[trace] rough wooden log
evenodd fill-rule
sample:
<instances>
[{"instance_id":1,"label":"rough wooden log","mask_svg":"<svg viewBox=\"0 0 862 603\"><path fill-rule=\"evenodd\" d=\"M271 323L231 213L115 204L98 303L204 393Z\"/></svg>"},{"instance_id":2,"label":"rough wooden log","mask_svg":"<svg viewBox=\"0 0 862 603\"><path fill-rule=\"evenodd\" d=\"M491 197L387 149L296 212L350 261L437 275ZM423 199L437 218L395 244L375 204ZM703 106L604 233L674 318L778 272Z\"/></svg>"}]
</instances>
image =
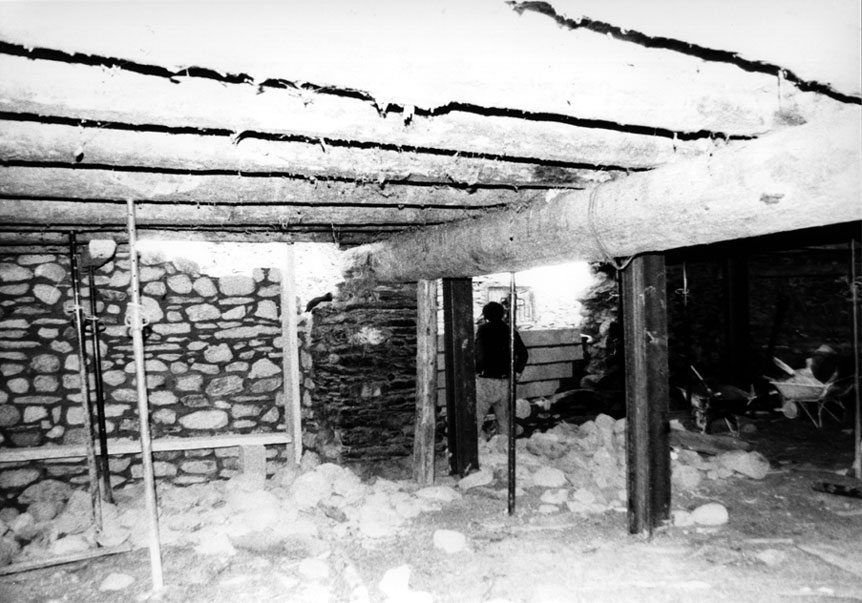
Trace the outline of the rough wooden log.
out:
<instances>
[{"instance_id":1,"label":"rough wooden log","mask_svg":"<svg viewBox=\"0 0 862 603\"><path fill-rule=\"evenodd\" d=\"M169 79L114 69L108 78L101 67L0 56L0 105L7 111L74 119L181 128L214 129L238 133L249 131L275 135L296 135L319 140L325 145L327 140L351 141L357 144L442 150L516 158L537 158L549 161L638 168L648 168L705 152L711 147L708 139L682 140L655 136L647 132L628 132L497 115L479 115L457 111L433 117L414 116L408 126L400 112L381 117L373 103L363 100L289 89L267 88L260 90L254 85L225 85L219 82L190 78Z\"/></svg>"},{"instance_id":2,"label":"rough wooden log","mask_svg":"<svg viewBox=\"0 0 862 603\"><path fill-rule=\"evenodd\" d=\"M419 281L417 289L417 380L415 426L413 464L413 475L416 482L424 486L434 482L434 472L436 433L437 369L437 281Z\"/></svg>"},{"instance_id":3,"label":"rough wooden log","mask_svg":"<svg viewBox=\"0 0 862 603\"><path fill-rule=\"evenodd\" d=\"M485 274L578 260L595 260L677 248L859 220L862 216L859 195L862 185L862 109L850 105L818 122L786 129L757 140L735 143L707 157L697 158L604 184L592 190L548 194L546 199L521 208L498 212L473 221L431 228L351 250L344 256L348 266L361 265L383 282Z\"/></svg>"},{"instance_id":4,"label":"rough wooden log","mask_svg":"<svg viewBox=\"0 0 862 603\"><path fill-rule=\"evenodd\" d=\"M120 130L99 126L89 127L6 120L0 122L0 158L7 161L77 165L126 166L179 170L220 170L248 173L271 173L321 179L334 178L364 182L384 183L389 181L436 182L448 185L506 184L515 188L532 185L585 186L610 179L612 172L543 164L539 162L519 162L375 148L347 147L310 140L304 142L247 138L236 139L228 134L206 136L196 133L174 133Z\"/></svg>"},{"instance_id":5,"label":"rough wooden log","mask_svg":"<svg viewBox=\"0 0 862 603\"><path fill-rule=\"evenodd\" d=\"M284 177L252 177L236 175L202 175L46 167L16 167L0 167L0 195L33 199L43 198L61 200L124 200L130 198L137 201L181 202L207 204L263 204L354 205L431 207L476 207L523 203L542 194L535 190L516 191L504 189L483 189L472 192L448 186L422 186L395 184L385 185L306 180Z\"/></svg>"},{"instance_id":6,"label":"rough wooden log","mask_svg":"<svg viewBox=\"0 0 862 603\"><path fill-rule=\"evenodd\" d=\"M494 0L467 2L379 4L354 11L332 10L332 2L313 3L298 10L290 4L262 3L252 12L232 3L209 5L205 21L193 7L160 4L122 7L56 5L50 12L25 5L0 14L1 38L28 48L41 47L115 58L168 69L182 79L183 68L196 67L215 73L244 73L258 83L274 77L297 85L306 82L367 94L369 111L393 105L432 109L456 102L486 107L505 106L523 110L687 131L707 130L746 133L768 129L781 107L806 102L792 96L817 98L790 88L779 94L778 77L659 48L647 48L585 30L568 31L540 14L516 14L507 3ZM243 107L243 103L223 103L224 94L195 94L193 101L176 105L189 113L214 112L223 121ZM133 86L115 106L122 107L133 96L150 106L167 101L166 97ZM253 108L258 86L243 83ZM292 112L289 106L275 105L262 116L275 109L287 119ZM101 79L115 79L123 68L106 70ZM91 35L94 21L100 23L99 35ZM181 22L194 22L195 28L176 27ZM343 120L334 120L330 127L338 130ZM225 82L212 81L216 93ZM318 94L304 100L317 105ZM59 83L49 78L43 82L53 87ZM800 29L809 24L798 19Z\"/></svg>"},{"instance_id":7,"label":"rough wooden log","mask_svg":"<svg viewBox=\"0 0 862 603\"><path fill-rule=\"evenodd\" d=\"M271 227L286 230L314 225L334 228L347 225L415 225L443 223L482 213L482 209L465 208L433 209L364 207L298 207L269 205L210 205L202 200L201 204L177 203L139 203L137 212L139 223L144 226L183 227L201 226L235 228L244 227ZM123 207L121 203L0 199L0 222L6 226L39 224L53 226L117 226L122 220Z\"/></svg>"}]
</instances>

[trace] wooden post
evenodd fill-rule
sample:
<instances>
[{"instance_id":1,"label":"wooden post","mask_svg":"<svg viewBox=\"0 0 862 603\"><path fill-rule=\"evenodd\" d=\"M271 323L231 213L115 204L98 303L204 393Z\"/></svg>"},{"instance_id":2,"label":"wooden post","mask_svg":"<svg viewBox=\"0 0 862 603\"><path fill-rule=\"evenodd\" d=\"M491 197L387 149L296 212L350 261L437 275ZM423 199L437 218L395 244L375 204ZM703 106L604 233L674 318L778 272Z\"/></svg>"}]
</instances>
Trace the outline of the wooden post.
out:
<instances>
[{"instance_id":1,"label":"wooden post","mask_svg":"<svg viewBox=\"0 0 862 603\"><path fill-rule=\"evenodd\" d=\"M413 468L414 479L421 485L428 485L434 482L437 387L437 285L435 280L419 280L417 288L417 380Z\"/></svg>"},{"instance_id":2,"label":"wooden post","mask_svg":"<svg viewBox=\"0 0 862 603\"><path fill-rule=\"evenodd\" d=\"M732 257L726 259L723 266L724 292L724 324L725 330L723 356L724 377L729 383L746 390L750 387L749 355L750 346L749 335L749 290L747 257Z\"/></svg>"},{"instance_id":3,"label":"wooden post","mask_svg":"<svg viewBox=\"0 0 862 603\"><path fill-rule=\"evenodd\" d=\"M472 283L470 278L448 278L443 280L444 314L445 331L444 336L448 443L451 474L465 475L472 469L478 468L478 438L476 421L474 336L472 298Z\"/></svg>"},{"instance_id":4,"label":"wooden post","mask_svg":"<svg viewBox=\"0 0 862 603\"><path fill-rule=\"evenodd\" d=\"M517 377L515 373L515 361L516 353L515 346L517 307L517 292L514 271L510 275L509 300L509 359L508 398L507 402L509 418L507 428L507 468L508 476L507 509L509 516L514 515L516 499L516 448L515 444L516 434L516 397Z\"/></svg>"},{"instance_id":5,"label":"wooden post","mask_svg":"<svg viewBox=\"0 0 862 603\"><path fill-rule=\"evenodd\" d=\"M286 429L292 440L288 450L288 463L297 464L301 461L302 449L300 379L298 351L296 290L295 281L295 262L293 245L289 244L285 248L284 264L281 268L282 275L281 284L281 292L282 348L284 408Z\"/></svg>"},{"instance_id":6,"label":"wooden post","mask_svg":"<svg viewBox=\"0 0 862 603\"><path fill-rule=\"evenodd\" d=\"M133 341L133 347L136 373L137 399L143 472L145 487L145 501L149 522L149 548L153 591L160 591L164 585L160 549L157 502L156 497L149 418L143 337L144 322L141 310L139 270L136 246L135 206L133 200L127 200L127 209L130 265L131 273L131 300L128 307L127 320Z\"/></svg>"},{"instance_id":7,"label":"wooden post","mask_svg":"<svg viewBox=\"0 0 862 603\"><path fill-rule=\"evenodd\" d=\"M624 330L626 403L627 411L628 513L629 531L634 534L649 533L669 517L670 501L670 461L668 413L668 357L665 268L663 254L647 254L633 259L622 273L622 313Z\"/></svg>"}]
</instances>

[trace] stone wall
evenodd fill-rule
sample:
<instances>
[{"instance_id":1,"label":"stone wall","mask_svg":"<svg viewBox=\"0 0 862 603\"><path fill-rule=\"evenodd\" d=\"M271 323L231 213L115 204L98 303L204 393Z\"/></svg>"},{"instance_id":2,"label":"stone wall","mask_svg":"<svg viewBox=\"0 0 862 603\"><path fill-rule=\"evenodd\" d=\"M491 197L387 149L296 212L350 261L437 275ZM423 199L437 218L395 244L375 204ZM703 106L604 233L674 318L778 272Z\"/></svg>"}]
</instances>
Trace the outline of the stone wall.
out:
<instances>
[{"instance_id":1,"label":"stone wall","mask_svg":"<svg viewBox=\"0 0 862 603\"><path fill-rule=\"evenodd\" d=\"M306 446L315 450L327 460L350 461L362 460L366 461L406 456L412 453L415 399L416 351L416 284L382 286L355 280L340 288L334 300L315 309L310 334L310 351L313 367L313 389L308 399L304 399L303 418Z\"/></svg>"},{"instance_id":2,"label":"stone wall","mask_svg":"<svg viewBox=\"0 0 862 603\"><path fill-rule=\"evenodd\" d=\"M218 277L200 274L195 263L147 253L141 255L142 308L149 323L144 335L148 393L153 437L267 432L284 429L280 304L281 278L278 269L256 268L245 274ZM84 443L84 436L76 338L70 310L72 297L69 261L65 254L0 256L0 445L5 448ZM124 321L130 297L128 253L121 247L115 260L96 270L98 311L102 319L101 347L109 438L138 438L139 428L132 342ZM238 451L231 449L155 453L156 476L182 485L235 474ZM86 482L86 466L81 458L0 466L0 495L10 498L35 480L51 477L78 483ZM110 465L112 483L119 485L141 476L139 456L111 456ZM284 453L284 446L268 449L269 459ZM85 314L89 314L88 288L83 287ZM308 370L309 358L306 352L302 365Z\"/></svg>"}]
</instances>

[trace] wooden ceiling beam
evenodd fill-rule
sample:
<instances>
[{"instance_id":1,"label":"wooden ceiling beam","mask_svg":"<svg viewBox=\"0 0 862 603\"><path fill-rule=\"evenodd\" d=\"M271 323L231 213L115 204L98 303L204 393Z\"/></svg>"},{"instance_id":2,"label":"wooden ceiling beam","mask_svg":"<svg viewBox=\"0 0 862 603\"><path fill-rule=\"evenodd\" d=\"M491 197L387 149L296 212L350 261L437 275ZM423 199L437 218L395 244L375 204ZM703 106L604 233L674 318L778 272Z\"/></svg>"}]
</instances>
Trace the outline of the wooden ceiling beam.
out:
<instances>
[{"instance_id":1,"label":"wooden ceiling beam","mask_svg":"<svg viewBox=\"0 0 862 603\"><path fill-rule=\"evenodd\" d=\"M599 123L562 115L531 116L512 110L510 116L491 111L482 112L452 111L433 116L408 115L403 112L380 113L373 102L363 99L289 88L259 87L249 84L228 84L203 78L179 77L173 79L128 71L0 54L0 107L7 112L67 119L180 129L214 130L229 134L251 133L298 136L332 145L332 141L394 149L422 149L499 158L508 158L636 169L646 169L713 150L713 142L707 134L697 134L703 124L693 125L691 137L682 132L674 140L673 131L656 135L663 125L656 110L641 122L632 114L627 128L612 121ZM771 111L754 120L728 120L727 134L754 135L768 131L774 124ZM791 114L795 104L789 97L785 103ZM732 111L726 107L721 117L732 117ZM764 101L751 99L755 105Z\"/></svg>"},{"instance_id":2,"label":"wooden ceiling beam","mask_svg":"<svg viewBox=\"0 0 862 603\"><path fill-rule=\"evenodd\" d=\"M321 206L348 206L360 214L363 206L480 208L523 203L541 195L540 191L529 189L516 191L508 188L471 190L446 186L420 186L394 183L386 185L304 180L284 177L182 174L76 168L10 166L0 168L0 195L11 198L22 198L93 201L121 201L129 198L137 201L170 202L193 204L257 204Z\"/></svg>"},{"instance_id":3,"label":"wooden ceiling beam","mask_svg":"<svg viewBox=\"0 0 862 603\"><path fill-rule=\"evenodd\" d=\"M792 128L699 158L610 182L591 190L549 194L547 199L524 209L500 211L478 220L434 227L351 250L346 256L346 273L362 269L383 282L468 276L517 270L575 260L602 260L776 233L862 220L862 204L858 201L862 183L862 108L850 106L822 120Z\"/></svg>"},{"instance_id":4,"label":"wooden ceiling beam","mask_svg":"<svg viewBox=\"0 0 862 603\"><path fill-rule=\"evenodd\" d=\"M423 209L414 207L404 208L390 207L286 206L277 204L257 205L232 205L200 203L161 203L139 202L136 206L137 221L143 226L176 227L228 227L234 229L246 227L270 227L284 230L297 229L301 230L310 226L343 227L354 225L378 226L383 225L418 226L448 222L481 215L486 209L460 207ZM45 225L50 228L116 226L124 224L127 219L125 202L36 200L0 199L0 223L7 227L25 225Z\"/></svg>"},{"instance_id":5,"label":"wooden ceiling beam","mask_svg":"<svg viewBox=\"0 0 862 603\"><path fill-rule=\"evenodd\" d=\"M0 160L8 162L78 166L139 166L151 169L202 171L208 170L302 176L306 178L352 180L367 182L411 182L470 185L551 186L585 186L610 179L613 172L546 164L383 149L328 145L322 141L263 140L254 138L237 139L228 135L211 135L142 131L101 127L92 124L88 127L27 121L0 120Z\"/></svg>"}]
</instances>

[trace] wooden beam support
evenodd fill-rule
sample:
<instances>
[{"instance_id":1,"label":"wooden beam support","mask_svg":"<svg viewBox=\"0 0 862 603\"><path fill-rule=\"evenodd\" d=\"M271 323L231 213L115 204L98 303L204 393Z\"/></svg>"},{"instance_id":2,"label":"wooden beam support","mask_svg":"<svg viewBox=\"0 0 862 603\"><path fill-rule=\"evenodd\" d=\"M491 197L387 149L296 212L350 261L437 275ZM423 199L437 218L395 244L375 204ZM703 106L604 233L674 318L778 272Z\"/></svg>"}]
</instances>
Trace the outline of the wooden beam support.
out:
<instances>
[{"instance_id":1,"label":"wooden beam support","mask_svg":"<svg viewBox=\"0 0 862 603\"><path fill-rule=\"evenodd\" d=\"M473 311L472 306L472 283L470 278L443 279L444 330L448 450L451 473L462 476L479 467L476 407Z\"/></svg>"},{"instance_id":2,"label":"wooden beam support","mask_svg":"<svg viewBox=\"0 0 862 603\"><path fill-rule=\"evenodd\" d=\"M272 204L260 205L213 205L201 200L200 204L192 202L175 203L171 202L160 203L142 202L136 204L138 220L142 226L163 228L200 226L230 228L255 227L288 230L292 227L321 226L332 231L354 225L396 225L407 226L448 222L485 213L482 208L424 208L408 207L297 206ZM0 199L0 222L5 226L42 225L54 228L70 226L74 227L119 226L123 218L123 203L116 202Z\"/></svg>"},{"instance_id":3,"label":"wooden beam support","mask_svg":"<svg viewBox=\"0 0 862 603\"><path fill-rule=\"evenodd\" d=\"M293 445L288 448L287 463L297 465L301 462L302 453L301 405L298 331L296 285L295 255L293 245L285 245L284 262L280 268L281 276L281 313L282 335L282 359L284 410L286 430Z\"/></svg>"},{"instance_id":4,"label":"wooden beam support","mask_svg":"<svg viewBox=\"0 0 862 603\"><path fill-rule=\"evenodd\" d=\"M788 128L757 140L733 143L709 156L694 159L609 182L589 191L548 193L545 199L524 207L501 211L476 220L431 228L351 250L344 260L366 266L381 281L413 280L495 273L576 260L601 260L609 256L618 257L854 221L862 219L862 204L858 203L862 180L862 107L848 106L820 121Z\"/></svg>"},{"instance_id":5,"label":"wooden beam support","mask_svg":"<svg viewBox=\"0 0 862 603\"><path fill-rule=\"evenodd\" d=\"M422 485L428 485L434 482L435 449L436 437L437 373L437 281L423 281L418 282L417 291L417 382L413 461L413 475L416 482Z\"/></svg>"},{"instance_id":6,"label":"wooden beam support","mask_svg":"<svg viewBox=\"0 0 862 603\"><path fill-rule=\"evenodd\" d=\"M199 133L173 133L97 126L87 127L29 121L0 120L0 157L5 161L86 166L141 166L151 169L176 170L217 170L248 173L275 173L323 180L337 178L342 181L382 183L407 181L411 182L470 185L505 185L515 188L527 186L586 186L610 179L612 172L595 169L581 169L546 163L470 157L449 153L374 148L310 139L302 141L261 139L252 137L237 139L226 132L219 135L203 135Z\"/></svg>"},{"instance_id":7,"label":"wooden beam support","mask_svg":"<svg viewBox=\"0 0 862 603\"><path fill-rule=\"evenodd\" d=\"M76 169L72 167L16 167L0 167L0 196L34 199L123 201L130 198L138 202L178 202L208 204L298 204L314 206L341 205L383 207L497 207L507 204L524 203L545 192L527 189L522 192L506 189L482 189L472 192L452 186L424 186L397 184L386 185L307 180L287 177L245 176L234 174L208 175L129 171L116 171L109 169Z\"/></svg>"},{"instance_id":8,"label":"wooden beam support","mask_svg":"<svg viewBox=\"0 0 862 603\"><path fill-rule=\"evenodd\" d=\"M648 254L635 257L622 273L622 316L624 331L626 406L627 410L627 474L629 531L634 534L649 533L669 518L670 502L670 458L668 408L669 384L665 265L663 255Z\"/></svg>"}]
</instances>

